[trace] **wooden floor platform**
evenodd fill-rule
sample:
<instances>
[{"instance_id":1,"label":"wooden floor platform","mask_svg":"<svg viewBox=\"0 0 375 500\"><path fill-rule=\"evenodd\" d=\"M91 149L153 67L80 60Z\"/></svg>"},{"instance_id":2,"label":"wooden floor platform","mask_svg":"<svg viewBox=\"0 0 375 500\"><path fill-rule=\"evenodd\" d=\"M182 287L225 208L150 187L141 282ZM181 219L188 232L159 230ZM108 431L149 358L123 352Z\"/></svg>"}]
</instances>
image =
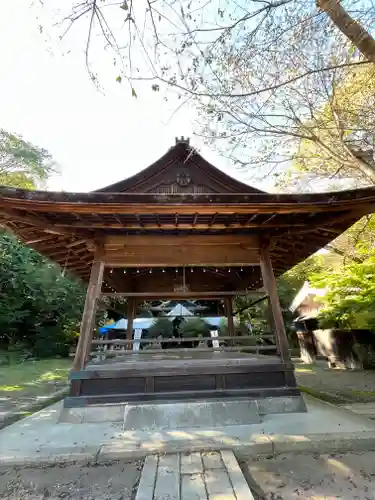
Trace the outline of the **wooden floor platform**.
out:
<instances>
[{"instance_id":1,"label":"wooden floor platform","mask_svg":"<svg viewBox=\"0 0 375 500\"><path fill-rule=\"evenodd\" d=\"M277 356L258 355L239 352L212 351L195 353L193 348L177 352L169 353L165 351L158 353L143 352L119 356L112 360L92 362L87 365L85 369L71 373L70 393L65 402L65 407L71 407L110 403L135 402L148 402L158 400L166 400L170 401L188 399L237 397L242 396L258 398L262 397L299 395L292 366L286 366Z\"/></svg>"}]
</instances>

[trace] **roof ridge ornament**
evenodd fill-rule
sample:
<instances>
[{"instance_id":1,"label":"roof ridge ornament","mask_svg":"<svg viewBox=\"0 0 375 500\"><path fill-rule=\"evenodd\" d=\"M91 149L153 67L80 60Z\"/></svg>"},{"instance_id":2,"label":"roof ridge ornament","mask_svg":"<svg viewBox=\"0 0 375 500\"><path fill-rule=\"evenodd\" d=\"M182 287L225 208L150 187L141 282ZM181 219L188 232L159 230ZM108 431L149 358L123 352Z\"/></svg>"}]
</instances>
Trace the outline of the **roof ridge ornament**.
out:
<instances>
[{"instance_id":1,"label":"roof ridge ornament","mask_svg":"<svg viewBox=\"0 0 375 500\"><path fill-rule=\"evenodd\" d=\"M176 145L180 143L181 143L185 144L190 145L190 139L191 138L182 136L179 138L180 137L175 137L175 143Z\"/></svg>"}]
</instances>

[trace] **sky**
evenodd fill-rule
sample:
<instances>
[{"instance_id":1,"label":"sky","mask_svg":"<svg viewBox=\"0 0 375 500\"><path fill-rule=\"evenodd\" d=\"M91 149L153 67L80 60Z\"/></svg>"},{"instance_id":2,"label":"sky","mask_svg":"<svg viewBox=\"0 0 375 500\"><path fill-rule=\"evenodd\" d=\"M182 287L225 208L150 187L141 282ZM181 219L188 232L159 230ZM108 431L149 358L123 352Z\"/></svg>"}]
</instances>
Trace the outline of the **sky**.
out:
<instances>
[{"instance_id":1,"label":"sky","mask_svg":"<svg viewBox=\"0 0 375 500\"><path fill-rule=\"evenodd\" d=\"M138 98L131 97L128 85L118 84L112 76L104 80L104 93L97 90L88 76L82 46L82 37L75 33L63 42L44 30L41 34L38 25L48 23L48 18L36 18L42 12L38 6L31 6L32 0L1 2L0 15L0 79L0 127L8 131L21 134L23 138L49 150L59 167L60 173L48 181L47 189L81 192L94 190L132 175L158 159L174 144L176 136L190 137L192 145L198 148L205 158L234 177L246 182L249 176L229 165L224 158L218 156L197 137L193 137L194 122L197 116L193 107L187 104L178 111L174 112L180 102L170 95L167 103L163 94L152 92L149 86L138 91Z\"/></svg>"}]
</instances>

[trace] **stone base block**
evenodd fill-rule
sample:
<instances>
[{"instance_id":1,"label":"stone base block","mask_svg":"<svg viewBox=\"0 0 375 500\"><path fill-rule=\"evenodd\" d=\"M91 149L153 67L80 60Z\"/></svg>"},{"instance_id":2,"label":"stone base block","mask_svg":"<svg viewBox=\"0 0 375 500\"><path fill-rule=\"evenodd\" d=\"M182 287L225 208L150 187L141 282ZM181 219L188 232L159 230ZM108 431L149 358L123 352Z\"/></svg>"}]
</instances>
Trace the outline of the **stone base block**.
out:
<instances>
[{"instance_id":1,"label":"stone base block","mask_svg":"<svg viewBox=\"0 0 375 500\"><path fill-rule=\"evenodd\" d=\"M259 414L257 401L252 400L238 400L208 401L207 402L197 401L170 403L163 403L159 402L154 404L130 405L125 406L124 421L124 430L130 430L176 429L180 428L209 427L218 427L230 425L243 425L260 423L261 419Z\"/></svg>"},{"instance_id":2,"label":"stone base block","mask_svg":"<svg viewBox=\"0 0 375 500\"><path fill-rule=\"evenodd\" d=\"M302 413L307 412L306 404L301 394L297 396L283 396L277 397L261 398L257 400L259 412L261 416L265 415L274 414L297 413Z\"/></svg>"}]
</instances>

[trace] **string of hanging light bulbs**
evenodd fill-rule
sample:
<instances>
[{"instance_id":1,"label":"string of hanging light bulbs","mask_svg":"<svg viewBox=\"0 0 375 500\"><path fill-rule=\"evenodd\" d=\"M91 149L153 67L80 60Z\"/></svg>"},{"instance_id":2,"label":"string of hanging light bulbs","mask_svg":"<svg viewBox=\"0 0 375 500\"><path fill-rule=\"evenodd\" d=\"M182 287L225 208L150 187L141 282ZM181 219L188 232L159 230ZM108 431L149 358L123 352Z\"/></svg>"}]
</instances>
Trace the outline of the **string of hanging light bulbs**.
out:
<instances>
[{"instance_id":1,"label":"string of hanging light bulbs","mask_svg":"<svg viewBox=\"0 0 375 500\"><path fill-rule=\"evenodd\" d=\"M197 271L202 270L204 273L210 270L212 271L214 269L214 272L218 273L222 273L226 270L230 274L233 270L242 272L244 271L243 266L233 268L229 267L213 268L210 267L209 268L197 266L195 267L190 267L190 273L194 273L196 269ZM151 274L154 272L158 272L165 273L167 269L163 268L149 268L147 273ZM185 272L185 267L179 268L175 267L175 273L179 273L181 268L183 273ZM123 274L132 274L132 270L127 269L123 269ZM138 267L133 274L140 274L141 272ZM110 269L109 273L111 274L113 273L113 269ZM146 272L146 269L143 270Z\"/></svg>"}]
</instances>

